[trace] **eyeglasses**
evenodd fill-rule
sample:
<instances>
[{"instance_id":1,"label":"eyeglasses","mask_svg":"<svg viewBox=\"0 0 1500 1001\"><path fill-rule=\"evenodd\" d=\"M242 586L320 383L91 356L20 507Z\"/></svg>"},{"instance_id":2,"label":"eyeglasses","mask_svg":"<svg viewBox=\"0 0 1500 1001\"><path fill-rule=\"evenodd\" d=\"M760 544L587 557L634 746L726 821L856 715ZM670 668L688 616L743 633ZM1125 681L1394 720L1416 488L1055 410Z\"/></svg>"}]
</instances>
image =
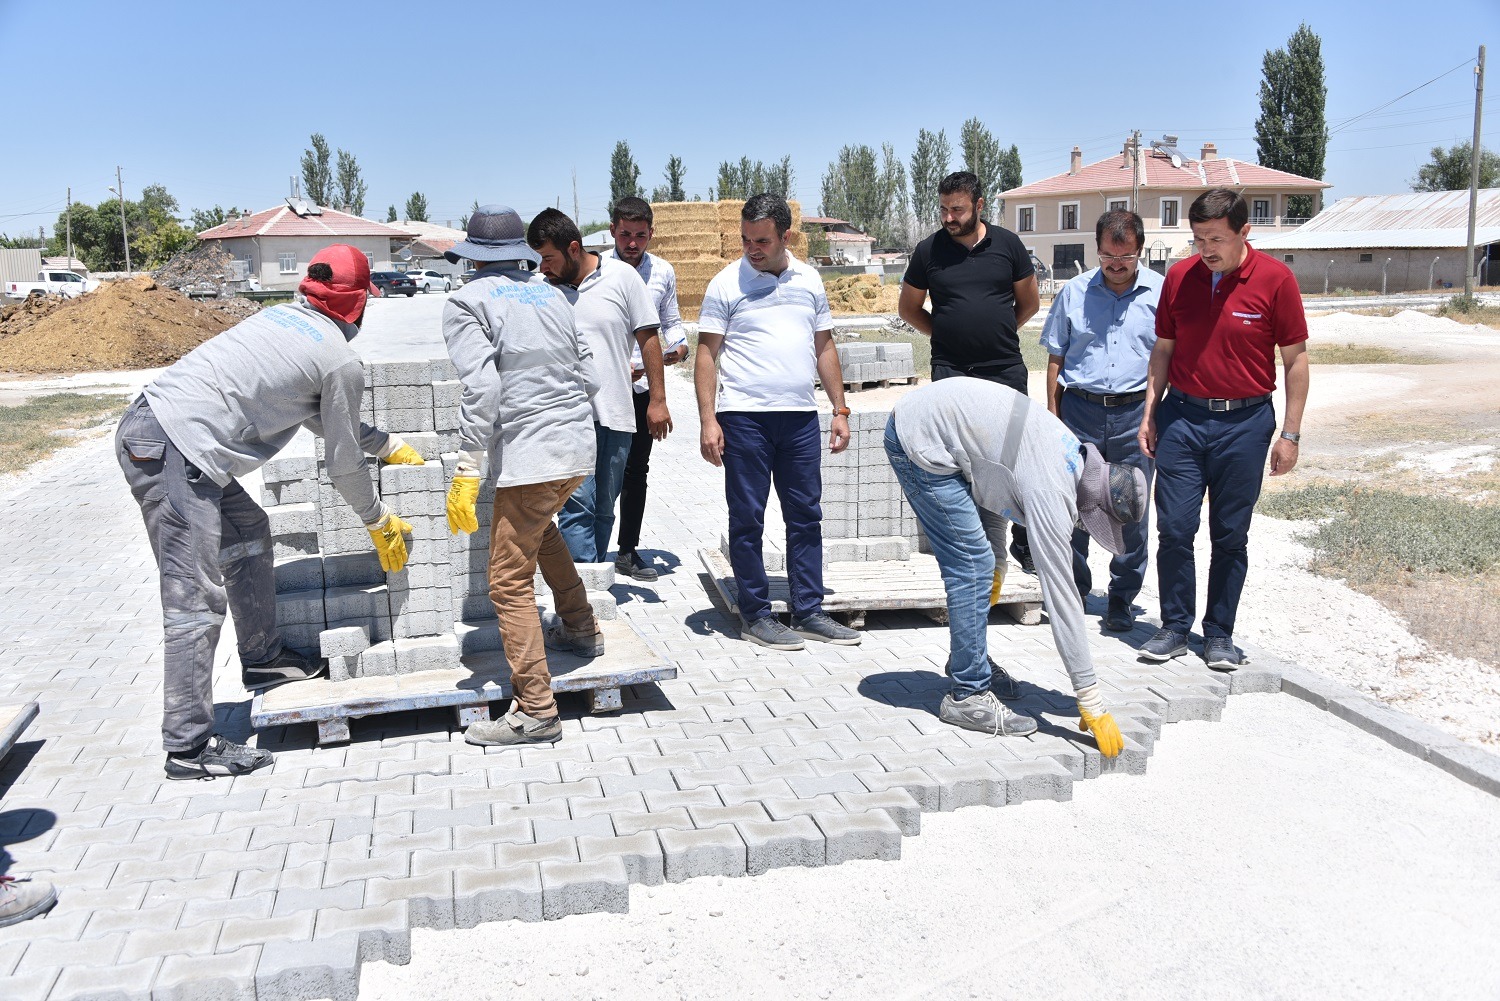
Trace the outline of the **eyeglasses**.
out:
<instances>
[{"instance_id":1,"label":"eyeglasses","mask_svg":"<svg viewBox=\"0 0 1500 1001\"><path fill-rule=\"evenodd\" d=\"M1134 260L1139 260L1140 254L1138 253L1129 255L1119 256L1110 255L1099 253L1098 256L1102 263L1107 262L1121 264Z\"/></svg>"}]
</instances>

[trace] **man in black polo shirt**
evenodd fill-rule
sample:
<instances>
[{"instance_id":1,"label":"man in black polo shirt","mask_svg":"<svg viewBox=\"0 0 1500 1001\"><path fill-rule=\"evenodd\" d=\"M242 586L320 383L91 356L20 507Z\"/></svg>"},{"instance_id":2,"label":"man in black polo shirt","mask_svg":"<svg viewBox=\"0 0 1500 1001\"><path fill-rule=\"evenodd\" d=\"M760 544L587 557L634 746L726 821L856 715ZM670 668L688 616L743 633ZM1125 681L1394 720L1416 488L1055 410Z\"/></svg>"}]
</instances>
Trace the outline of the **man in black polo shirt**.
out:
<instances>
[{"instance_id":1,"label":"man in black polo shirt","mask_svg":"<svg viewBox=\"0 0 1500 1001\"><path fill-rule=\"evenodd\" d=\"M941 229L916 246L904 277L899 302L899 317L932 340L932 380L968 375L998 383L1026 395L1029 375L1020 351L1018 331L1039 309L1039 290L1029 254L1015 233L981 220L985 204L977 175L960 170L944 177L939 186ZM1013 523L1011 552L1027 573L1035 574L1024 527ZM930 313L924 304L928 294L933 302Z\"/></svg>"}]
</instances>

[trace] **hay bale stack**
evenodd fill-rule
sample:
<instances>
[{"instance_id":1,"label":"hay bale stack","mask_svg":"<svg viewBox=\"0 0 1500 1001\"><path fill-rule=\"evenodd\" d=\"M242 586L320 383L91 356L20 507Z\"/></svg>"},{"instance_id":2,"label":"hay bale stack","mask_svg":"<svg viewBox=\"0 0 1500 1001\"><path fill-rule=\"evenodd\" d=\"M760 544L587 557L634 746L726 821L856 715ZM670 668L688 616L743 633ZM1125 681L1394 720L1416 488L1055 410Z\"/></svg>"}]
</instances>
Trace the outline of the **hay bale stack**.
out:
<instances>
[{"instance_id":1,"label":"hay bale stack","mask_svg":"<svg viewBox=\"0 0 1500 1001\"><path fill-rule=\"evenodd\" d=\"M680 260L689 260L704 257L716 258L720 256L721 243L719 234L715 232L696 232L665 236L658 232L652 238L651 251L671 261Z\"/></svg>"},{"instance_id":2,"label":"hay bale stack","mask_svg":"<svg viewBox=\"0 0 1500 1001\"><path fill-rule=\"evenodd\" d=\"M884 285L878 277L867 273L827 279L825 289L832 312L836 314L884 314L897 312L900 292L899 285Z\"/></svg>"},{"instance_id":3,"label":"hay bale stack","mask_svg":"<svg viewBox=\"0 0 1500 1001\"><path fill-rule=\"evenodd\" d=\"M741 258L740 216L744 203L736 199L714 202L688 202L652 203L654 236L651 250L671 263L676 271L679 305L685 319L695 319L708 283L727 264ZM799 202L790 201L793 225L788 238L789 248L798 259L806 260L807 241L800 228L801 211Z\"/></svg>"}]
</instances>

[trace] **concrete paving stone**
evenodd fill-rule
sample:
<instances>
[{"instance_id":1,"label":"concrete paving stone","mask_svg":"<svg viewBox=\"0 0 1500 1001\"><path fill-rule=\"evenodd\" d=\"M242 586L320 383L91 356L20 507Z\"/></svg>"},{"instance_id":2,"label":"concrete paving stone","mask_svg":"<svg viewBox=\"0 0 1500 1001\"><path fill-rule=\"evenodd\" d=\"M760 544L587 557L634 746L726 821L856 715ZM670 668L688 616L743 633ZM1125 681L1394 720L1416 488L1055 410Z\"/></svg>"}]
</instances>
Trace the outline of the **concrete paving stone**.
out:
<instances>
[{"instance_id":1,"label":"concrete paving stone","mask_svg":"<svg viewBox=\"0 0 1500 1001\"><path fill-rule=\"evenodd\" d=\"M560 819L537 819L532 822L536 841L540 843L591 836L613 836L616 832L610 816L606 814L578 818Z\"/></svg>"},{"instance_id":2,"label":"concrete paving stone","mask_svg":"<svg viewBox=\"0 0 1500 1001\"><path fill-rule=\"evenodd\" d=\"M832 775L807 777L803 776L792 776L787 778L787 783L798 797L810 798L825 794L844 792L865 792L866 788L856 774L841 773Z\"/></svg>"},{"instance_id":3,"label":"concrete paving stone","mask_svg":"<svg viewBox=\"0 0 1500 1001\"><path fill-rule=\"evenodd\" d=\"M818 812L811 816L826 838L826 864L833 865L856 859L872 859L895 860L901 856L901 832L895 823L885 812L877 810L858 814Z\"/></svg>"},{"instance_id":4,"label":"concrete paving stone","mask_svg":"<svg viewBox=\"0 0 1500 1001\"><path fill-rule=\"evenodd\" d=\"M745 874L747 864L745 843L735 828L726 826L688 831L669 829L658 830L657 834L663 849L665 878L669 882L679 882L699 876L732 876Z\"/></svg>"},{"instance_id":5,"label":"concrete paving stone","mask_svg":"<svg viewBox=\"0 0 1500 1001\"><path fill-rule=\"evenodd\" d=\"M787 747L794 746L794 742L788 732L784 730L775 730L762 733L732 733L724 735L726 746L731 750L742 750L752 748L763 748L773 745Z\"/></svg>"},{"instance_id":6,"label":"concrete paving stone","mask_svg":"<svg viewBox=\"0 0 1500 1001\"><path fill-rule=\"evenodd\" d=\"M539 921L543 915L543 895L539 863L528 863L487 871L464 870L454 875L454 914L456 927L470 928L482 923L512 920Z\"/></svg>"},{"instance_id":7,"label":"concrete paving stone","mask_svg":"<svg viewBox=\"0 0 1500 1001\"><path fill-rule=\"evenodd\" d=\"M410 857L411 875L417 877L437 872L449 872L467 868L485 869L493 866L494 854L494 846L487 844L477 844L464 849L440 851L423 851L413 852Z\"/></svg>"},{"instance_id":8,"label":"concrete paving stone","mask_svg":"<svg viewBox=\"0 0 1500 1001\"><path fill-rule=\"evenodd\" d=\"M876 747L868 753L843 756L838 760L819 759L808 762L814 773L820 776L851 775L869 771L885 771L884 767L873 752L882 748ZM847 748L838 748L841 754L845 752Z\"/></svg>"},{"instance_id":9,"label":"concrete paving stone","mask_svg":"<svg viewBox=\"0 0 1500 1001\"><path fill-rule=\"evenodd\" d=\"M836 812L842 808L833 794L823 794L808 798L794 797L783 799L767 799L760 802L772 820L785 820L795 816L810 815L819 811Z\"/></svg>"},{"instance_id":10,"label":"concrete paving stone","mask_svg":"<svg viewBox=\"0 0 1500 1001\"><path fill-rule=\"evenodd\" d=\"M1006 805L1036 800L1068 801L1072 799L1073 777L1069 770L1054 759L1045 758L1037 760L999 763L993 766L1006 781Z\"/></svg>"},{"instance_id":11,"label":"concrete paving stone","mask_svg":"<svg viewBox=\"0 0 1500 1001\"><path fill-rule=\"evenodd\" d=\"M794 776L813 777L814 773L808 760L782 764L750 765L740 766L748 782L755 783L779 779L787 780Z\"/></svg>"},{"instance_id":12,"label":"concrete paving stone","mask_svg":"<svg viewBox=\"0 0 1500 1001\"><path fill-rule=\"evenodd\" d=\"M371 837L371 856L388 851L439 851L451 848L451 828L435 828L419 833L383 833L379 832L377 817L377 831Z\"/></svg>"},{"instance_id":13,"label":"concrete paving stone","mask_svg":"<svg viewBox=\"0 0 1500 1001\"><path fill-rule=\"evenodd\" d=\"M417 809L412 812L412 833L417 834L439 829L450 829L457 826L478 826L489 822L492 808L482 802L458 809L447 808L427 809ZM439 796L445 800L451 795L447 789L438 789L427 795Z\"/></svg>"},{"instance_id":14,"label":"concrete paving stone","mask_svg":"<svg viewBox=\"0 0 1500 1001\"><path fill-rule=\"evenodd\" d=\"M229 953L248 945L258 945L265 942L284 939L305 940L311 938L315 913L307 912L261 919L238 918L226 920L220 928L216 952Z\"/></svg>"},{"instance_id":15,"label":"concrete paving stone","mask_svg":"<svg viewBox=\"0 0 1500 1001\"><path fill-rule=\"evenodd\" d=\"M548 802L533 804L523 804L495 803L491 809L491 817L494 822L524 820L534 823L538 820L563 820L571 817L566 799L556 799Z\"/></svg>"},{"instance_id":16,"label":"concrete paving stone","mask_svg":"<svg viewBox=\"0 0 1500 1001\"><path fill-rule=\"evenodd\" d=\"M770 820L769 816L760 802L748 802L729 806L694 806L687 809L696 828L710 828L723 825Z\"/></svg>"},{"instance_id":17,"label":"concrete paving stone","mask_svg":"<svg viewBox=\"0 0 1500 1001\"><path fill-rule=\"evenodd\" d=\"M786 798L794 795L790 787L785 780L773 779L753 783L720 785L715 788L725 805L730 806L772 798Z\"/></svg>"},{"instance_id":18,"label":"concrete paving stone","mask_svg":"<svg viewBox=\"0 0 1500 1001\"><path fill-rule=\"evenodd\" d=\"M460 826L453 829L453 844L455 849L463 849L477 845L485 845L501 843L528 844L535 842L531 820L517 820L516 821L489 823L478 826L466 827Z\"/></svg>"},{"instance_id":19,"label":"concrete paving stone","mask_svg":"<svg viewBox=\"0 0 1500 1001\"><path fill-rule=\"evenodd\" d=\"M359 936L353 932L342 935L308 941L269 941L263 946L255 974L256 1001L300 1001L307 998L354 999L358 992L359 970Z\"/></svg>"},{"instance_id":20,"label":"concrete paving stone","mask_svg":"<svg viewBox=\"0 0 1500 1001\"><path fill-rule=\"evenodd\" d=\"M568 800L569 814L575 819L582 819L599 815L634 812L644 812L648 809L643 795L637 791L613 796L572 798Z\"/></svg>"},{"instance_id":21,"label":"concrete paving stone","mask_svg":"<svg viewBox=\"0 0 1500 1001\"><path fill-rule=\"evenodd\" d=\"M234 897L252 896L265 892L274 892L279 885L281 874L276 872L256 871L224 874L231 878L230 895Z\"/></svg>"},{"instance_id":22,"label":"concrete paving stone","mask_svg":"<svg viewBox=\"0 0 1500 1001\"><path fill-rule=\"evenodd\" d=\"M103 1001L108 998L123 1001L150 1001L151 984L161 963L160 957L149 957L132 962L106 966L88 966L72 964L62 969L48 996L53 1001Z\"/></svg>"},{"instance_id":23,"label":"concrete paving stone","mask_svg":"<svg viewBox=\"0 0 1500 1001\"><path fill-rule=\"evenodd\" d=\"M319 911L315 920L314 940L333 938L350 933L356 934L359 942L359 963L382 961L402 966L410 961L410 927L405 902L394 901L377 907L363 908L355 910L333 909Z\"/></svg>"},{"instance_id":24,"label":"concrete paving stone","mask_svg":"<svg viewBox=\"0 0 1500 1001\"><path fill-rule=\"evenodd\" d=\"M587 861L569 862L543 862L540 867L544 919L551 920L573 914L602 912L625 913L629 907L629 879L623 860L615 855Z\"/></svg>"},{"instance_id":25,"label":"concrete paving stone","mask_svg":"<svg viewBox=\"0 0 1500 1001\"><path fill-rule=\"evenodd\" d=\"M578 840L580 859L585 862L607 858L617 858L623 863L629 884L659 885L665 881L664 856L659 839L653 831L643 831L630 836L582 837Z\"/></svg>"},{"instance_id":26,"label":"concrete paving stone","mask_svg":"<svg viewBox=\"0 0 1500 1001\"><path fill-rule=\"evenodd\" d=\"M340 909L356 909L364 905L364 881L342 881L337 885L306 888L282 888L278 890L273 907L272 917L279 917L304 912L331 908ZM323 874L320 866L319 875Z\"/></svg>"},{"instance_id":27,"label":"concrete paving stone","mask_svg":"<svg viewBox=\"0 0 1500 1001\"><path fill-rule=\"evenodd\" d=\"M244 813L259 810L263 805L265 798L265 790L229 791L227 785L224 792L215 794L195 795L190 798L183 809L182 818L189 819L210 814L218 815Z\"/></svg>"},{"instance_id":28,"label":"concrete paving stone","mask_svg":"<svg viewBox=\"0 0 1500 1001\"><path fill-rule=\"evenodd\" d=\"M58 930L48 927L53 923L51 919L42 919L44 924L30 930L29 943L16 968L17 974L26 974L71 965L79 961L81 952L86 954L95 966L106 966L115 961L128 938L128 932L120 931L89 938L86 945L71 936L54 938L41 936Z\"/></svg>"},{"instance_id":29,"label":"concrete paving stone","mask_svg":"<svg viewBox=\"0 0 1500 1001\"><path fill-rule=\"evenodd\" d=\"M11 1001L45 1001L58 977L60 970L55 967L30 973L0 977L0 995Z\"/></svg>"},{"instance_id":30,"label":"concrete paving stone","mask_svg":"<svg viewBox=\"0 0 1500 1001\"><path fill-rule=\"evenodd\" d=\"M945 812L975 805L1004 806L1006 801L1006 780L1000 773L988 764L970 764L966 765L951 765L924 769L938 782L941 790L939 810Z\"/></svg>"},{"instance_id":31,"label":"concrete paving stone","mask_svg":"<svg viewBox=\"0 0 1500 1001\"><path fill-rule=\"evenodd\" d=\"M260 945L252 945L227 954L205 955L170 955L163 958L151 987L151 1001L256 1001L254 975L261 951Z\"/></svg>"},{"instance_id":32,"label":"concrete paving stone","mask_svg":"<svg viewBox=\"0 0 1500 1001\"><path fill-rule=\"evenodd\" d=\"M922 806L905 788L893 788L878 792L836 792L835 797L848 813L855 814L879 810L889 816L905 837L912 837L920 833Z\"/></svg>"},{"instance_id":33,"label":"concrete paving stone","mask_svg":"<svg viewBox=\"0 0 1500 1001\"><path fill-rule=\"evenodd\" d=\"M649 810L656 812L665 811L680 807L707 806L717 806L723 804L713 786L703 786L692 790L660 791L652 789L643 791Z\"/></svg>"},{"instance_id":34,"label":"concrete paving stone","mask_svg":"<svg viewBox=\"0 0 1500 1001\"><path fill-rule=\"evenodd\" d=\"M396 901L407 901L410 926L442 930L454 928L454 873L436 872L424 876L399 879L372 879L366 883L365 907L376 907Z\"/></svg>"},{"instance_id":35,"label":"concrete paving stone","mask_svg":"<svg viewBox=\"0 0 1500 1001\"><path fill-rule=\"evenodd\" d=\"M276 885L278 894L285 891L300 889L316 889L323 885L326 863L324 859L300 859L287 865L280 870Z\"/></svg>"},{"instance_id":36,"label":"concrete paving stone","mask_svg":"<svg viewBox=\"0 0 1500 1001\"><path fill-rule=\"evenodd\" d=\"M773 762L779 765L797 762L817 760L839 760L839 754L826 743L820 741L797 745L798 733L792 731L793 746L768 745L764 750Z\"/></svg>"},{"instance_id":37,"label":"concrete paving stone","mask_svg":"<svg viewBox=\"0 0 1500 1001\"><path fill-rule=\"evenodd\" d=\"M250 919L271 917L276 895L271 890L263 893L247 897L192 900L176 904L180 909L180 916L175 923L179 928L186 928L205 923L218 923L233 918L243 918ZM146 927L167 927L166 923L144 921Z\"/></svg>"},{"instance_id":38,"label":"concrete paving stone","mask_svg":"<svg viewBox=\"0 0 1500 1001\"><path fill-rule=\"evenodd\" d=\"M524 786L503 786L495 787L487 784L476 786L456 785L449 790L453 808L460 809L474 805L483 805L491 809L492 815L496 806L520 806L527 805ZM482 771L473 773L457 773L446 778L461 779L473 776L482 780L488 778ZM420 788L421 777L417 778Z\"/></svg>"},{"instance_id":39,"label":"concrete paving stone","mask_svg":"<svg viewBox=\"0 0 1500 1001\"><path fill-rule=\"evenodd\" d=\"M820 867L826 863L826 839L822 832L809 816L799 816L779 821L751 821L738 823L736 827L746 846L746 871L748 875L760 875L775 868L794 867Z\"/></svg>"},{"instance_id":40,"label":"concrete paving stone","mask_svg":"<svg viewBox=\"0 0 1500 1001\"><path fill-rule=\"evenodd\" d=\"M549 841L529 844L520 844L501 842L494 845L495 865L499 868L504 868L514 865L552 861L574 861L579 859L576 839L566 837Z\"/></svg>"},{"instance_id":41,"label":"concrete paving stone","mask_svg":"<svg viewBox=\"0 0 1500 1001\"><path fill-rule=\"evenodd\" d=\"M213 952L221 926L219 921L207 921L180 928L153 928L143 927L127 934L124 943L114 962L125 963L172 954L201 954ZM100 955L91 943L86 953L91 961ZM241 918L241 920L255 920L255 918Z\"/></svg>"},{"instance_id":42,"label":"concrete paving stone","mask_svg":"<svg viewBox=\"0 0 1500 1001\"><path fill-rule=\"evenodd\" d=\"M680 807L671 809L639 813L630 813L616 814L612 816L616 833L620 836L629 836L646 831L653 831L671 828L685 831L696 829L686 807Z\"/></svg>"},{"instance_id":43,"label":"concrete paving stone","mask_svg":"<svg viewBox=\"0 0 1500 1001\"><path fill-rule=\"evenodd\" d=\"M1194 688L1151 685L1148 690L1169 702L1165 716L1166 722L1178 722L1186 720L1199 720L1218 721L1223 710L1223 698Z\"/></svg>"},{"instance_id":44,"label":"concrete paving stone","mask_svg":"<svg viewBox=\"0 0 1500 1001\"><path fill-rule=\"evenodd\" d=\"M558 763L562 781L569 783L589 778L601 779L605 776L621 777L633 775L632 764L628 758L617 757L600 760L574 761L563 761ZM612 744L615 738L607 738ZM602 746L611 746L602 742Z\"/></svg>"},{"instance_id":45,"label":"concrete paving stone","mask_svg":"<svg viewBox=\"0 0 1500 1001\"><path fill-rule=\"evenodd\" d=\"M742 767L735 767L688 769L674 768L669 770L680 789L686 791L695 790L708 786L744 784L746 780Z\"/></svg>"},{"instance_id":46,"label":"concrete paving stone","mask_svg":"<svg viewBox=\"0 0 1500 1001\"><path fill-rule=\"evenodd\" d=\"M603 796L604 792L599 778L590 777L570 782L531 782L526 784L528 801L535 804L574 797Z\"/></svg>"},{"instance_id":47,"label":"concrete paving stone","mask_svg":"<svg viewBox=\"0 0 1500 1001\"><path fill-rule=\"evenodd\" d=\"M1123 749L1115 758L1101 759L1099 765L1099 774L1145 774L1150 752L1128 734L1123 734ZM1097 749L1092 749L1097 756Z\"/></svg>"}]
</instances>

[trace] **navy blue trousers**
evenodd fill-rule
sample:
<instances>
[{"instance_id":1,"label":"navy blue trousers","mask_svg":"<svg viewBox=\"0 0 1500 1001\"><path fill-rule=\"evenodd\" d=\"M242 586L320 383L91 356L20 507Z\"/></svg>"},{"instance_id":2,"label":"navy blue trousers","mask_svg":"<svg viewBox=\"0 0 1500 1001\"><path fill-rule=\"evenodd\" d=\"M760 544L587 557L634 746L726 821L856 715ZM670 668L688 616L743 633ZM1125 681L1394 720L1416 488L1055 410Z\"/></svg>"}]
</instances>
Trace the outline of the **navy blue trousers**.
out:
<instances>
[{"instance_id":1,"label":"navy blue trousers","mask_svg":"<svg viewBox=\"0 0 1500 1001\"><path fill-rule=\"evenodd\" d=\"M1144 409L1144 401L1131 405L1108 407L1066 391L1061 398L1061 419L1080 441L1096 445L1106 462L1128 464L1142 469L1150 486L1155 464L1140 451L1138 432ZM1148 561L1150 510L1140 521L1122 526L1127 552L1111 559L1108 593L1111 600L1129 604L1141 590ZM1078 529L1073 536L1073 566L1075 582L1080 592L1086 594L1092 589L1092 575L1088 565L1089 535Z\"/></svg>"},{"instance_id":2,"label":"navy blue trousers","mask_svg":"<svg viewBox=\"0 0 1500 1001\"><path fill-rule=\"evenodd\" d=\"M821 466L822 438L816 411L792 411L788 412L725 412L717 415L725 440L723 455L731 564L736 578L741 618L747 623L770 614L769 586L762 552L765 507L773 481L786 527L786 563L792 615L801 618L821 610L823 595L821 517Z\"/></svg>"},{"instance_id":3,"label":"navy blue trousers","mask_svg":"<svg viewBox=\"0 0 1500 1001\"><path fill-rule=\"evenodd\" d=\"M1167 397L1158 405L1155 498L1159 542L1157 555L1162 627L1188 633L1195 619L1196 575L1193 542L1199 528L1204 494L1208 496L1211 557L1202 630L1205 637L1232 637L1238 603L1246 577L1248 531L1260 491L1269 448L1277 418L1270 402L1230 412L1214 412Z\"/></svg>"}]
</instances>

